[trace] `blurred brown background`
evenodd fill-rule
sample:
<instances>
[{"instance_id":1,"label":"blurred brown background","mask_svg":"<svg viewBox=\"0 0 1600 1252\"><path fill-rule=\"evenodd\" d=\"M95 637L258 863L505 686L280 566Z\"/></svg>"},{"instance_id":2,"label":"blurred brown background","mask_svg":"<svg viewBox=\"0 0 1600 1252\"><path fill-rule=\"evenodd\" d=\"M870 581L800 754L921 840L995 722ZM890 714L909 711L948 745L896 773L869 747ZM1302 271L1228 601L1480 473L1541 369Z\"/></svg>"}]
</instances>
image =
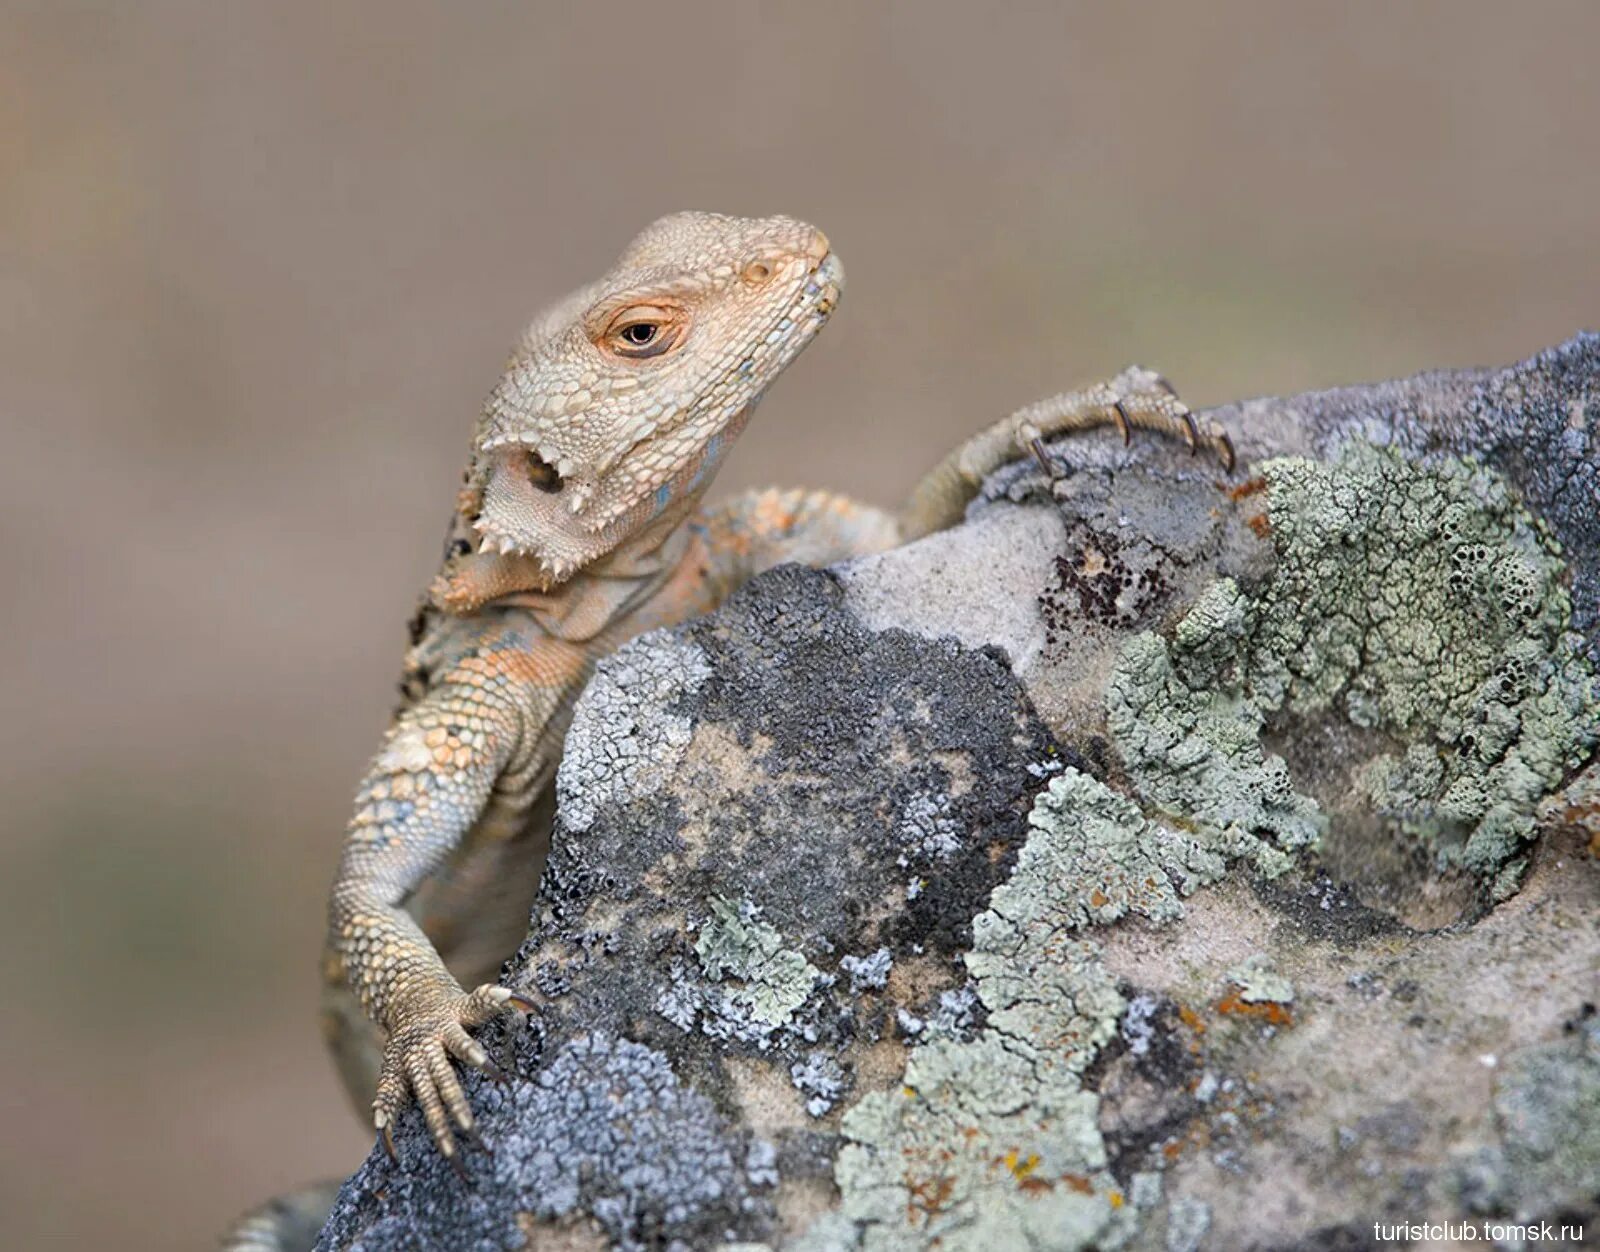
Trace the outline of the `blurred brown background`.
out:
<instances>
[{"instance_id":1,"label":"blurred brown background","mask_svg":"<svg viewBox=\"0 0 1600 1252\"><path fill-rule=\"evenodd\" d=\"M0 582L7 656L0 668L0 1064L0 1241L10 1247L198 1248L238 1209L298 1180L348 1172L370 1144L337 1091L313 1022L322 904L352 786L384 723L412 600L430 571L473 415L520 323L546 300L599 271L645 221L679 207L799 214L826 227L851 281L840 318L771 397L723 476L723 489L771 480L836 486L887 504L954 439L1023 401L1141 360L1165 369L1193 403L1518 357L1600 320L1600 10L1588 3L1068 6L666 4L662 5L6 4L0 28Z\"/></svg>"}]
</instances>

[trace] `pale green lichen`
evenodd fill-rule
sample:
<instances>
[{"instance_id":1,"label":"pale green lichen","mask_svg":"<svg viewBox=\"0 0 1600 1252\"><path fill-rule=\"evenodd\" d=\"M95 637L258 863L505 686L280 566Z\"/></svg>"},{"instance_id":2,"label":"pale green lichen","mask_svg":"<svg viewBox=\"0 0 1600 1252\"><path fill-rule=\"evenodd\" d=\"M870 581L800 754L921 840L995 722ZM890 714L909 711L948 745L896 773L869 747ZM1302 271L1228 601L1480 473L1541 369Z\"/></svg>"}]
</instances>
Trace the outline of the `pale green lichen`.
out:
<instances>
[{"instance_id":1,"label":"pale green lichen","mask_svg":"<svg viewBox=\"0 0 1600 1252\"><path fill-rule=\"evenodd\" d=\"M1130 774L1146 800L1229 837L1269 872L1284 867L1281 851L1313 843L1328 820L1313 800L1295 790L1285 762L1261 746L1268 718L1340 715L1352 725L1409 745L1369 761L1356 780L1359 795L1403 830L1491 881L1500 895L1513 888L1538 801L1593 748L1600 729L1600 695L1570 622L1570 604L1554 544L1490 470L1459 459L1421 467L1388 450L1354 443L1331 465L1291 457L1263 463L1268 518L1278 561L1268 580L1247 595L1229 578L1213 583L1178 624L1170 643L1149 632L1128 641L1107 691L1108 720Z\"/></svg>"},{"instance_id":2,"label":"pale green lichen","mask_svg":"<svg viewBox=\"0 0 1600 1252\"><path fill-rule=\"evenodd\" d=\"M770 1027L784 1026L809 996L821 973L799 952L785 947L780 932L758 919L755 910L718 897L710 901L711 916L702 927L695 949L705 976L718 983L728 976L743 984L729 990L729 998L755 1018Z\"/></svg>"},{"instance_id":3,"label":"pale green lichen","mask_svg":"<svg viewBox=\"0 0 1600 1252\"><path fill-rule=\"evenodd\" d=\"M953 1250L1117 1248L1134 1233L1140 1210L1159 1200L1159 1180L1151 1176L1135 1195L1123 1195L1111 1175L1097 1122L1098 1098L1081 1086L1079 1075L1113 1034L1124 1003L1094 944L1074 932L1136 911L1160 922L1180 913L1179 895L1221 872L1222 860L1184 835L1146 821L1135 806L1086 775L1069 768L1053 780L1030 814L1031 833L1007 882L992 892L989 908L973 920L973 946L965 960L988 1016L986 1025L970 1039L940 1038L912 1049L901 1090L865 1096L843 1119L846 1144L836 1160L835 1175L855 1240L831 1245L877 1250L940 1247ZM1181 876L1175 886L1164 866Z\"/></svg>"},{"instance_id":4,"label":"pale green lichen","mask_svg":"<svg viewBox=\"0 0 1600 1252\"><path fill-rule=\"evenodd\" d=\"M1262 748L1263 711L1241 695L1212 685L1244 613L1244 600L1231 580L1225 579L1209 588L1179 627L1180 639L1171 648L1153 632L1135 636L1124 648L1107 693L1108 722L1130 773L1147 800L1198 824L1207 837L1233 855L1251 855L1264 873L1278 874L1289 866L1285 850L1311 845L1320 836L1325 820L1313 801L1295 792L1285 761ZM1203 621L1219 623L1216 635L1202 635L1193 623L1197 612ZM1191 657L1196 665L1192 672L1185 667Z\"/></svg>"},{"instance_id":5,"label":"pale green lichen","mask_svg":"<svg viewBox=\"0 0 1600 1252\"><path fill-rule=\"evenodd\" d=\"M1068 1249L1117 1246L1131 1232L1134 1214L1107 1171L1105 1150L1096 1125L1097 1097L1082 1089L1069 1067L1030 1060L1012 1050L1004 1033L988 1028L970 1042L940 1041L913 1049L902 1091L869 1095L843 1121L847 1141L835 1162L835 1177L843 1197L841 1213L857 1225L863 1249Z\"/></svg>"},{"instance_id":6,"label":"pale green lichen","mask_svg":"<svg viewBox=\"0 0 1600 1252\"><path fill-rule=\"evenodd\" d=\"M1269 957L1263 954L1256 954L1235 965L1226 974L1227 981L1239 989L1239 998L1246 1003L1293 1003L1294 993L1292 982L1276 972Z\"/></svg>"},{"instance_id":7,"label":"pale green lichen","mask_svg":"<svg viewBox=\"0 0 1600 1252\"><path fill-rule=\"evenodd\" d=\"M1181 916L1179 898L1220 877L1227 866L1223 855L1186 833L1146 820L1136 805L1070 768L1037 797L1028 819L1033 832L1010 879L993 893L989 913L979 918L1006 919L1017 928L1032 920L1017 911L1047 908L1071 926L1112 922L1131 910L1159 923ZM1062 898L1059 886L1048 892L1045 884L1077 884L1081 888L1074 897Z\"/></svg>"},{"instance_id":8,"label":"pale green lichen","mask_svg":"<svg viewBox=\"0 0 1600 1252\"><path fill-rule=\"evenodd\" d=\"M840 1211L834 1210L821 1215L803 1232L791 1240L786 1240L783 1245L783 1252L846 1252L859 1246L859 1236L855 1224Z\"/></svg>"}]
</instances>

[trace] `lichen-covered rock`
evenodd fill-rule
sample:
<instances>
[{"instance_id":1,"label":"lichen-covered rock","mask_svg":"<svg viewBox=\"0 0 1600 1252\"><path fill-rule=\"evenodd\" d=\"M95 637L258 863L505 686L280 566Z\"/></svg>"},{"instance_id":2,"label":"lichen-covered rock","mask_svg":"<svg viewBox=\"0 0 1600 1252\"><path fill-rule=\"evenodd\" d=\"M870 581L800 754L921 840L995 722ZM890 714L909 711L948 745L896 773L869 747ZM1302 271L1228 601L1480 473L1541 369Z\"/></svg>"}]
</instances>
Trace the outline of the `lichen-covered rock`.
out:
<instances>
[{"instance_id":1,"label":"lichen-covered rock","mask_svg":"<svg viewBox=\"0 0 1600 1252\"><path fill-rule=\"evenodd\" d=\"M1575 631L1559 551L1494 472L1452 457L1417 466L1395 451L1352 442L1330 463L1285 457L1259 466L1277 564L1253 596L1225 577L1205 589L1166 640L1148 631L1130 640L1108 690L1109 720L1123 761L1142 797L1243 837L1268 831L1283 850L1315 842L1327 821L1316 802L1295 792L1283 759L1265 756L1260 734L1268 719L1329 720L1394 744L1365 758L1348 748L1342 761L1352 787L1338 807L1365 809L1403 826L1411 838L1490 880L1496 897L1514 889L1537 806L1595 747L1597 686ZM1282 857L1262 863L1268 871L1286 866Z\"/></svg>"},{"instance_id":2,"label":"lichen-covered rock","mask_svg":"<svg viewBox=\"0 0 1600 1252\"><path fill-rule=\"evenodd\" d=\"M1118 850L1136 861L1145 824L1138 811L1074 769L1050 784L1054 802L1029 818L1033 830L1008 881L991 892L990 907L974 919L972 948L964 958L988 1019L970 1038L937 1038L911 1047L901 1087L863 1097L841 1124L845 1140L835 1168L844 1214L854 1222L863 1248L987 1248L1008 1243L1020 1246L1114 1246L1131 1228L1125 1192L1106 1169L1108 1158L1096 1120L1098 1102L1079 1077L1114 1033L1125 1003L1093 943L1064 940L1091 915L1151 905L1142 882L1095 884L1096 836L1109 833Z\"/></svg>"},{"instance_id":3,"label":"lichen-covered rock","mask_svg":"<svg viewBox=\"0 0 1600 1252\"><path fill-rule=\"evenodd\" d=\"M1043 1249L1367 1246L1375 1221L1553 1222L1575 1247L1600 1213L1600 713L1600 337L1584 336L1521 365L1219 409L1250 467L1233 481L1157 442L1063 441L1054 489L1027 463L997 474L965 527L836 571L773 570L710 619L636 641L604 663L576 712L560 777L558 830L528 936L507 974L544 1000L530 1021L484 1032L515 1076L505 1088L468 1078L489 1154L469 1154L464 1182L440 1161L413 1118L400 1128L401 1166L376 1153L345 1187L322 1248Z\"/></svg>"}]
</instances>

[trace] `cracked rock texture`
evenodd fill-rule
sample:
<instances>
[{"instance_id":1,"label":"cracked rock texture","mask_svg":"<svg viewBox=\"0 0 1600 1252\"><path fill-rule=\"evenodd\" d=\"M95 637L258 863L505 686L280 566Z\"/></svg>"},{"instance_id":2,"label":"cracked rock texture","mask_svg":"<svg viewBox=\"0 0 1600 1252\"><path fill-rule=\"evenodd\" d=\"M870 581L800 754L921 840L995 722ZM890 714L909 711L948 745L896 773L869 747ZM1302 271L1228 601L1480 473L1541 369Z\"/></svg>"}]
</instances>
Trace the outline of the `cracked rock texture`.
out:
<instances>
[{"instance_id":1,"label":"cracked rock texture","mask_svg":"<svg viewBox=\"0 0 1600 1252\"><path fill-rule=\"evenodd\" d=\"M775 569L709 619L638 640L604 663L576 712L559 781L558 828L528 936L506 974L545 1002L537 1015L484 1032L516 1076L504 1087L468 1077L489 1154L469 1154L463 1183L433 1153L414 1116L400 1129L401 1167L376 1152L344 1187L320 1248L1156 1249L1368 1247L1374 1222L1476 1221L1518 1247L1515 1225L1547 1221L1595 1236L1600 1203L1600 660L1600 336L1589 335L1505 370L1453 373L1218 409L1244 460L1233 479L1165 444L1091 437L1057 443L1058 481L1021 462L993 478L963 528L832 571Z\"/></svg>"}]
</instances>

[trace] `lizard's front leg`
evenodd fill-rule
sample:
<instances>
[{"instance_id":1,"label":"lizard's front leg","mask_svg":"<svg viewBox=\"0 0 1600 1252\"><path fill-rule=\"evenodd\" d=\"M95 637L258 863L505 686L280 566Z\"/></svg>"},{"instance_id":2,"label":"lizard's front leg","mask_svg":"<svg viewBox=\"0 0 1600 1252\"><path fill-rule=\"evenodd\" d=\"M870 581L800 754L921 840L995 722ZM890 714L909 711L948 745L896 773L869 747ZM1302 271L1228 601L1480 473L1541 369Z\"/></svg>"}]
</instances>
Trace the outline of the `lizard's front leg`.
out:
<instances>
[{"instance_id":1,"label":"lizard's front leg","mask_svg":"<svg viewBox=\"0 0 1600 1252\"><path fill-rule=\"evenodd\" d=\"M392 1126L410 1098L416 1098L440 1152L453 1158L456 1147L451 1125L471 1135L474 1121L451 1058L495 1072L485 1049L468 1033L511 1007L533 1007L507 988L488 983L468 993L458 984L404 903L469 839L511 838L530 811L560 749L548 732L553 714L583 679L584 661L579 650L558 640L500 636L486 641L442 676L420 702L400 715L361 786L330 900L330 942L367 1014L385 1030L386 1039L373 1108L375 1126L392 1155Z\"/></svg>"},{"instance_id":2,"label":"lizard's front leg","mask_svg":"<svg viewBox=\"0 0 1600 1252\"><path fill-rule=\"evenodd\" d=\"M1235 468L1235 449L1226 431L1212 420L1195 416L1158 373L1134 365L1109 381L1032 403L969 439L948 456L916 486L898 518L902 543L958 523L987 476L1020 454L1031 453L1052 471L1043 441L1056 435L1113 425L1129 443L1133 429L1146 429L1181 438L1194 453L1204 446L1218 455L1229 473Z\"/></svg>"}]
</instances>

